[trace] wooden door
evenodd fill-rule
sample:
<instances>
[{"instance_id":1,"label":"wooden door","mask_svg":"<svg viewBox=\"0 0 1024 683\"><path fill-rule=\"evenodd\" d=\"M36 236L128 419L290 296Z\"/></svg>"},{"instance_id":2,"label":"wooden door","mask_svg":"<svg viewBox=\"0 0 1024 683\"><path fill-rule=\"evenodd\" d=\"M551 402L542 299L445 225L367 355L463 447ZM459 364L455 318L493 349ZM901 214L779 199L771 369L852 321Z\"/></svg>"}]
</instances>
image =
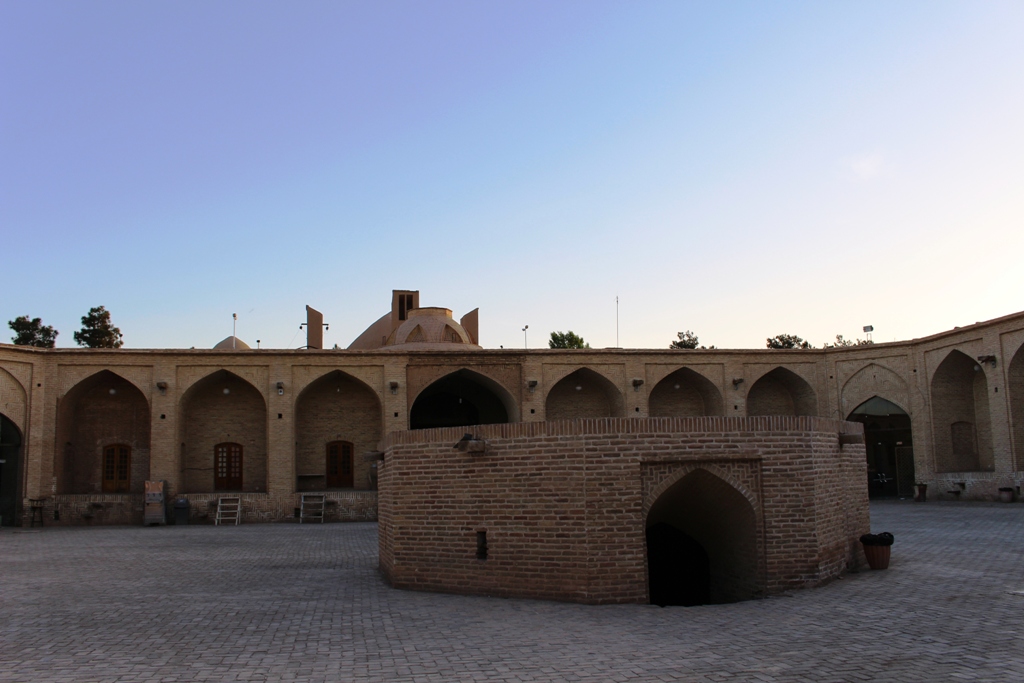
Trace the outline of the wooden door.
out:
<instances>
[{"instance_id":1,"label":"wooden door","mask_svg":"<svg viewBox=\"0 0 1024 683\"><path fill-rule=\"evenodd\" d=\"M350 442L342 441L336 441L327 444L326 453L326 488L353 488L353 446Z\"/></svg>"},{"instance_id":2,"label":"wooden door","mask_svg":"<svg viewBox=\"0 0 1024 683\"><path fill-rule=\"evenodd\" d=\"M243 487L242 467L243 463L243 450L241 445L236 443L223 443L215 446L214 483L214 491L241 491Z\"/></svg>"},{"instance_id":3,"label":"wooden door","mask_svg":"<svg viewBox=\"0 0 1024 683\"><path fill-rule=\"evenodd\" d=\"M104 448L103 463L102 492L107 493L129 493L130 481L130 462L131 448L126 445L111 445Z\"/></svg>"}]
</instances>

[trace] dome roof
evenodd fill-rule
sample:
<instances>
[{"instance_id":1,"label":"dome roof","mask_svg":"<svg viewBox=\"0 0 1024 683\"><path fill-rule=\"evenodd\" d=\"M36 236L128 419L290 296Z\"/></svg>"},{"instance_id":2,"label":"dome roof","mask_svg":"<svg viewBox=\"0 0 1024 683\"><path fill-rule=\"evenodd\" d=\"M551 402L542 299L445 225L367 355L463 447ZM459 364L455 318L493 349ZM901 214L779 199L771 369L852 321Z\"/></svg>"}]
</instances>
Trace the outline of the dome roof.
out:
<instances>
[{"instance_id":1,"label":"dome roof","mask_svg":"<svg viewBox=\"0 0 1024 683\"><path fill-rule=\"evenodd\" d=\"M387 340L387 346L402 345L431 346L457 344L463 344L477 349L470 336L460 323L454 320L450 309L428 307L409 310L407 319L393 331Z\"/></svg>"},{"instance_id":2,"label":"dome roof","mask_svg":"<svg viewBox=\"0 0 1024 683\"><path fill-rule=\"evenodd\" d=\"M229 336L217 344L213 348L216 350L250 350L251 348L248 344L234 336Z\"/></svg>"}]
</instances>

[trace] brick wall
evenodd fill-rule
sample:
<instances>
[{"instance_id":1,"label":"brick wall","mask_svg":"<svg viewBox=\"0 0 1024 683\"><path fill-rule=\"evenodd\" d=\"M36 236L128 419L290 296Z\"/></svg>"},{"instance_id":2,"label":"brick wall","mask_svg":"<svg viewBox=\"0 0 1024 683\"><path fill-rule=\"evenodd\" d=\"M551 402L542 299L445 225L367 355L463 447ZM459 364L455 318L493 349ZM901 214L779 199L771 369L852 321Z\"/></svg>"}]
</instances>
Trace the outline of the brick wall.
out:
<instances>
[{"instance_id":1,"label":"brick wall","mask_svg":"<svg viewBox=\"0 0 1024 683\"><path fill-rule=\"evenodd\" d=\"M582 369L573 372L553 386L547 396L545 413L547 420L612 417L622 416L623 402L621 394L610 382L593 371Z\"/></svg>"},{"instance_id":2,"label":"brick wall","mask_svg":"<svg viewBox=\"0 0 1024 683\"><path fill-rule=\"evenodd\" d=\"M683 417L713 415L721 415L723 411L723 403L720 393L708 380L687 369L683 369L668 376L654 387L649 396L649 413L651 417Z\"/></svg>"},{"instance_id":3,"label":"brick wall","mask_svg":"<svg viewBox=\"0 0 1024 683\"><path fill-rule=\"evenodd\" d=\"M932 379L932 408L936 471L940 473L982 471L993 469L993 458L988 410L987 384L984 372L975 369L978 365L973 359L958 351L952 351L938 367ZM969 431L964 435L964 425L970 425L973 430L973 436Z\"/></svg>"},{"instance_id":4,"label":"brick wall","mask_svg":"<svg viewBox=\"0 0 1024 683\"><path fill-rule=\"evenodd\" d=\"M451 448L463 430L445 429L393 433L385 441L385 458L380 477L380 567L392 584L403 588L543 598L594 603L647 602L645 527L653 519L675 520L706 545L714 571L713 589L721 600L764 594L825 582L860 560L855 539L869 529L863 444L839 446L838 433L861 434L861 425L819 418L704 418L600 419L485 426L474 431L487 442L485 454L475 454ZM477 559L477 533L487 531L488 558Z\"/></svg>"},{"instance_id":5,"label":"brick wall","mask_svg":"<svg viewBox=\"0 0 1024 683\"><path fill-rule=\"evenodd\" d=\"M130 446L130 493L143 493L143 483L149 477L150 417L148 402L133 384L110 372L102 372L86 380L66 395L59 409L67 416L66 427L58 436L58 443L60 483L59 489L62 493L85 494L102 494L102 476L103 452L106 446L120 444Z\"/></svg>"},{"instance_id":6,"label":"brick wall","mask_svg":"<svg viewBox=\"0 0 1024 683\"><path fill-rule=\"evenodd\" d=\"M296 403L296 456L295 469L297 475L320 474L310 484L317 484L315 491L325 488L326 458L326 445L333 441L347 441L353 443L354 469L353 484L356 489L370 489L370 465L362 456L365 452L377 450L381 437L381 406L376 394L363 384L340 372L335 372L319 380L306 389Z\"/></svg>"},{"instance_id":7,"label":"brick wall","mask_svg":"<svg viewBox=\"0 0 1024 683\"><path fill-rule=\"evenodd\" d=\"M799 415L816 415L817 410L814 392L807 382L795 374L783 368L777 368L760 378L752 385L747 398L747 412L749 416L784 415L794 416Z\"/></svg>"},{"instance_id":8,"label":"brick wall","mask_svg":"<svg viewBox=\"0 0 1024 683\"><path fill-rule=\"evenodd\" d=\"M220 371L201 381L191 388L183 400L181 428L182 470L183 491L188 493L209 492L214 491L214 450L218 443L237 443L243 446L243 491L248 492L265 492L267 485L267 408L261 393L246 381L229 372Z\"/></svg>"}]
</instances>

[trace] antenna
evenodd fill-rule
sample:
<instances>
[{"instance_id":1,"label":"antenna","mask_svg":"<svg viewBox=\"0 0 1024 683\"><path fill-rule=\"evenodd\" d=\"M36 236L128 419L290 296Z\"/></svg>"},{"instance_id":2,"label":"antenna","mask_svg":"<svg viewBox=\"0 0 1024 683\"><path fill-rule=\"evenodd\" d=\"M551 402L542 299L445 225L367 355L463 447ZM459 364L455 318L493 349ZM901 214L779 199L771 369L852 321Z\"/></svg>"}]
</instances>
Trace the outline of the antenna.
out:
<instances>
[{"instance_id":1,"label":"antenna","mask_svg":"<svg viewBox=\"0 0 1024 683\"><path fill-rule=\"evenodd\" d=\"M616 348L620 348L619 337L619 298L617 294L615 299L616 303Z\"/></svg>"}]
</instances>

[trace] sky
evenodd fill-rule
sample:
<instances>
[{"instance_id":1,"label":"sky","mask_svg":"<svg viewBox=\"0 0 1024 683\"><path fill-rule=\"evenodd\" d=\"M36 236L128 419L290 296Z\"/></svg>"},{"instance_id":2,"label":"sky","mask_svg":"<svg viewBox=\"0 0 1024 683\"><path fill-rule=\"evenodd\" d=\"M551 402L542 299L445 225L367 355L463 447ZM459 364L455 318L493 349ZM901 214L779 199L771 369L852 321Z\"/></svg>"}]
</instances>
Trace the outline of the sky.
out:
<instances>
[{"instance_id":1,"label":"sky","mask_svg":"<svg viewBox=\"0 0 1024 683\"><path fill-rule=\"evenodd\" d=\"M233 312L239 338L266 348L298 348L307 304L325 313L325 344L344 347L390 307L391 289L419 289L422 305L452 308L456 318L479 306L481 342L487 348L544 347L550 331L574 330L594 347L664 348L684 329L717 348L763 348L767 337L789 332L821 345L873 325L875 342L910 339L1024 310L1024 3L1016 2L494 2L64 2L4 0L0 13L0 321L27 314L59 329L58 346L74 346L73 333L90 306L106 306L129 348L208 348L232 333Z\"/></svg>"}]
</instances>

